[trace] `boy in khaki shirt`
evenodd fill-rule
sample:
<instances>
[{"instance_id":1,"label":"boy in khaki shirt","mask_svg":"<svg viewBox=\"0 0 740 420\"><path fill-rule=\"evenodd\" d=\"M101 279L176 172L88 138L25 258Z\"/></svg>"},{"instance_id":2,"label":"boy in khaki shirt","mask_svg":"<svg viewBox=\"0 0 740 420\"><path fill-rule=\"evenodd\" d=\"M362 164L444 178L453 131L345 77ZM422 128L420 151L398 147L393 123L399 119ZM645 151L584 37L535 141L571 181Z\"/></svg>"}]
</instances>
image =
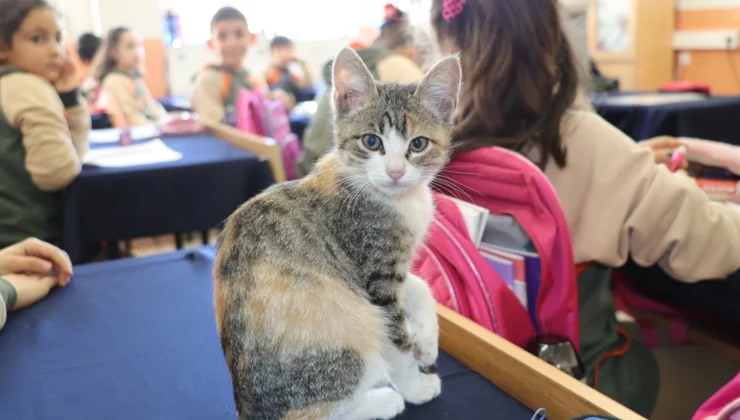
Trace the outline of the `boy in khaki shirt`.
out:
<instances>
[{"instance_id":1,"label":"boy in khaki shirt","mask_svg":"<svg viewBox=\"0 0 740 420\"><path fill-rule=\"evenodd\" d=\"M198 76L191 97L193 109L198 113L202 121L207 124L222 122L225 118L227 109L234 106L237 92L241 89L250 89L259 88L266 92L268 91L266 83L243 68L243 62L250 46L254 41L254 35L250 33L246 18L240 11L232 7L223 7L216 12L211 21L211 38L208 42L208 46L220 57L220 64L207 66Z\"/></svg>"}]
</instances>

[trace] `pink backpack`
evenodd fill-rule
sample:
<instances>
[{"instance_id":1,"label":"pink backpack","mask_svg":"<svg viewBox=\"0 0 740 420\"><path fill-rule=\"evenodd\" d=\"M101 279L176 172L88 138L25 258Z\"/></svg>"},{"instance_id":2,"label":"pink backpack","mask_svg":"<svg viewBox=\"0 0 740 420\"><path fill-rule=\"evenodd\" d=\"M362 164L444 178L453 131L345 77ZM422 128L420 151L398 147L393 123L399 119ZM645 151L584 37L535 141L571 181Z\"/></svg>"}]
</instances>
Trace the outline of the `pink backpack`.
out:
<instances>
[{"instance_id":1,"label":"pink backpack","mask_svg":"<svg viewBox=\"0 0 740 420\"><path fill-rule=\"evenodd\" d=\"M468 234L462 217L454 203L442 195L435 195L436 213L425 243L420 249L413 266L414 272L429 283L436 300L521 347L525 347L536 334L559 335L569 338L578 350L579 334L576 275L567 223L555 191L541 170L522 156L501 148L486 148L455 155L440 176L454 184L456 197L488 209L493 214L511 215L529 236L539 257L539 284L527 284L528 311L480 254Z\"/></svg>"},{"instance_id":2,"label":"pink backpack","mask_svg":"<svg viewBox=\"0 0 740 420\"><path fill-rule=\"evenodd\" d=\"M236 95L235 106L236 127L243 131L273 138L280 147L287 180L293 180L297 178L295 167L301 153L301 147L297 136L291 132L290 121L286 107L282 102L270 100L257 90L240 89Z\"/></svg>"},{"instance_id":3,"label":"pink backpack","mask_svg":"<svg viewBox=\"0 0 740 420\"><path fill-rule=\"evenodd\" d=\"M740 373L735 378L722 388L701 406L691 419L693 420L740 420Z\"/></svg>"}]
</instances>

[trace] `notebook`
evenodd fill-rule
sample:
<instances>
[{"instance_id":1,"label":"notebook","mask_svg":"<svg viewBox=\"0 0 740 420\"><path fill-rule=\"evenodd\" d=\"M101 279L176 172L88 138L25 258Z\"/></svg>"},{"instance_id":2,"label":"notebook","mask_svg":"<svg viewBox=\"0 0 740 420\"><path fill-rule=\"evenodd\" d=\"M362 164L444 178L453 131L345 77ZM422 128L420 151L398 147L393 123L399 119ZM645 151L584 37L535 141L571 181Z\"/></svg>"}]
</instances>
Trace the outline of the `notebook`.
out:
<instances>
[{"instance_id":1,"label":"notebook","mask_svg":"<svg viewBox=\"0 0 740 420\"><path fill-rule=\"evenodd\" d=\"M486 226L487 221L489 218L489 213L488 209L460 200L448 196L448 198L455 203L465 222L467 231L473 243L478 247L480 246Z\"/></svg>"},{"instance_id":2,"label":"notebook","mask_svg":"<svg viewBox=\"0 0 740 420\"><path fill-rule=\"evenodd\" d=\"M505 246L482 243L481 250L488 250L494 252L503 252L521 256L524 260L526 299L526 308L532 322L536 329L538 324L536 320L536 305L540 287L541 265L539 257L537 253L521 248L510 248Z\"/></svg>"},{"instance_id":3,"label":"notebook","mask_svg":"<svg viewBox=\"0 0 740 420\"><path fill-rule=\"evenodd\" d=\"M485 258L489 265L499 276L509 288L512 292L514 288L514 270L513 263L506 259L500 257L493 252L481 251L481 255Z\"/></svg>"},{"instance_id":4,"label":"notebook","mask_svg":"<svg viewBox=\"0 0 740 420\"><path fill-rule=\"evenodd\" d=\"M465 222L470 238L487 261L505 282L507 278L511 279L508 283L521 303L526 308L535 327L538 325L535 314L536 304L540 286L541 267L540 260L529 237L519 224L512 216L491 214L488 209L450 197L447 197L455 203ZM501 260L511 263L511 277L506 277L508 272ZM523 268L516 269L517 262L520 257L523 261ZM514 280L523 278L524 285ZM510 255L510 259L503 256Z\"/></svg>"},{"instance_id":5,"label":"notebook","mask_svg":"<svg viewBox=\"0 0 740 420\"><path fill-rule=\"evenodd\" d=\"M523 256L495 249L489 248L480 250L483 255L495 255L496 257L504 259L512 263L513 273L512 283L509 284L510 288L525 309L528 307L526 285L526 271L525 260Z\"/></svg>"}]
</instances>

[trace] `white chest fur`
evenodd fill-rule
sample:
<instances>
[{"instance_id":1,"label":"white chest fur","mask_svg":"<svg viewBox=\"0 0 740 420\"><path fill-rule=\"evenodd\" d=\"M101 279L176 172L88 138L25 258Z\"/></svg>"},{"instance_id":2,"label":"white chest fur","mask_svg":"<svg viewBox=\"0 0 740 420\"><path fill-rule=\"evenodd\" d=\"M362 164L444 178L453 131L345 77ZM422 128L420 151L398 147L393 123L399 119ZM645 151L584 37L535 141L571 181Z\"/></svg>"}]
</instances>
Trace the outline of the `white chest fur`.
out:
<instances>
[{"instance_id":1,"label":"white chest fur","mask_svg":"<svg viewBox=\"0 0 740 420\"><path fill-rule=\"evenodd\" d=\"M407 226L414 235L414 249L420 245L425 235L432 220L434 207L431 192L427 186L423 186L410 193L403 196L397 199L393 200L393 204L396 209L402 216Z\"/></svg>"}]
</instances>

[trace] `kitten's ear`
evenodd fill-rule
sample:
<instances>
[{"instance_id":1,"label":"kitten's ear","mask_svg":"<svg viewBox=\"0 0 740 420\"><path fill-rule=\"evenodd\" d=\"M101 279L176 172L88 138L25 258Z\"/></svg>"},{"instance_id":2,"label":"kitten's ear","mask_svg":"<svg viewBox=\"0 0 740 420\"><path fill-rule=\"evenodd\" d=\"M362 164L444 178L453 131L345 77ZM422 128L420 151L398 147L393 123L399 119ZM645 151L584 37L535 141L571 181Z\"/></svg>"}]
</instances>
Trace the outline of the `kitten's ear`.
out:
<instances>
[{"instance_id":1,"label":"kitten's ear","mask_svg":"<svg viewBox=\"0 0 740 420\"><path fill-rule=\"evenodd\" d=\"M452 55L444 58L435 64L427 73L417 88L415 94L429 110L431 110L440 122L451 123L456 109L462 81L462 71L458 55Z\"/></svg>"},{"instance_id":2,"label":"kitten's ear","mask_svg":"<svg viewBox=\"0 0 740 420\"><path fill-rule=\"evenodd\" d=\"M359 56L352 49L344 48L338 54L333 62L332 80L333 90L333 106L335 119L341 117L348 115L352 110L365 104L377 95L378 91L374 80L371 74Z\"/></svg>"}]
</instances>

